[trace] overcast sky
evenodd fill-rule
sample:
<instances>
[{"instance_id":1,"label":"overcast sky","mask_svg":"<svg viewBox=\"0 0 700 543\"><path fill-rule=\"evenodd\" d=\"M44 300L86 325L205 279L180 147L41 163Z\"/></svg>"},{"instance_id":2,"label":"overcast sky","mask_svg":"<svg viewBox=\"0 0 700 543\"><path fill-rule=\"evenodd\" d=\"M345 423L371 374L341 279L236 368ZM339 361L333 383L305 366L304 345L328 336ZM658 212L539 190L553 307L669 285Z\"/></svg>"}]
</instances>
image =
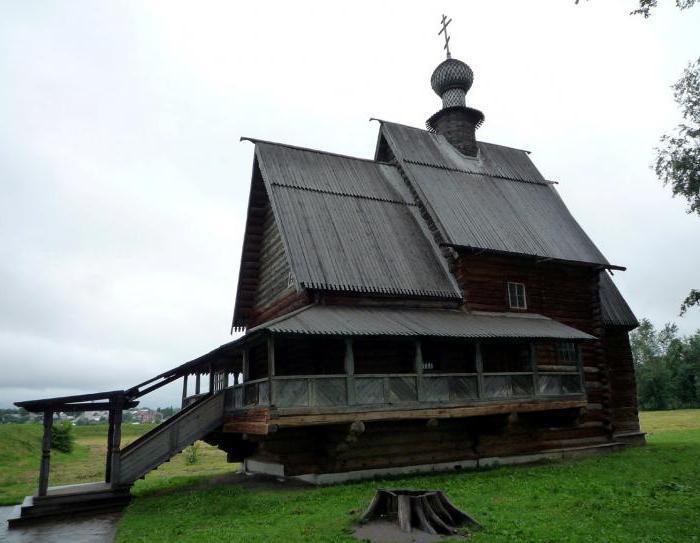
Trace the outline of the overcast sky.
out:
<instances>
[{"instance_id":1,"label":"overcast sky","mask_svg":"<svg viewBox=\"0 0 700 543\"><path fill-rule=\"evenodd\" d=\"M659 324L675 320L684 334L700 328L700 309L679 320L678 306L691 287L700 288L699 217L685 215L685 202L672 198L650 170L658 137L681 120L669 87L698 53L699 8L680 13L666 0L650 19L628 16L636 1L506 1L301 3L297 2L46 2L0 1L0 386L0 408L24 399L128 387L232 340L229 334L252 162L252 144L237 140L250 136L371 158L378 129L371 116L420 127L441 105L428 84L432 70L444 57L437 27L443 10L452 17L452 55L470 64L476 76L466 102L487 116L478 139L526 149L547 178L555 180L567 205L610 262L629 267L615 279L636 314ZM143 401L152 406L178 403L178 390L169 389Z\"/></svg>"}]
</instances>

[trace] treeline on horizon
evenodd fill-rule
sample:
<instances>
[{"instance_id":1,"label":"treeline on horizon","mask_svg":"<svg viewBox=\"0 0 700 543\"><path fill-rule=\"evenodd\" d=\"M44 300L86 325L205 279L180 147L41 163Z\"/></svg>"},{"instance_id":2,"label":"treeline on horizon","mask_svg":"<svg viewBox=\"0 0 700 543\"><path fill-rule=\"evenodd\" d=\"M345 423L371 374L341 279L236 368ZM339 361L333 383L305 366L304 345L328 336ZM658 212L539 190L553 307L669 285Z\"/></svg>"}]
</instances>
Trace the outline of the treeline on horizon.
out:
<instances>
[{"instance_id":1,"label":"treeline on horizon","mask_svg":"<svg viewBox=\"0 0 700 543\"><path fill-rule=\"evenodd\" d=\"M667 323L658 331L648 319L642 319L638 328L631 332L630 339L635 367L639 408L645 410L662 410L700 407L700 329L688 336L679 336L676 324Z\"/></svg>"}]
</instances>

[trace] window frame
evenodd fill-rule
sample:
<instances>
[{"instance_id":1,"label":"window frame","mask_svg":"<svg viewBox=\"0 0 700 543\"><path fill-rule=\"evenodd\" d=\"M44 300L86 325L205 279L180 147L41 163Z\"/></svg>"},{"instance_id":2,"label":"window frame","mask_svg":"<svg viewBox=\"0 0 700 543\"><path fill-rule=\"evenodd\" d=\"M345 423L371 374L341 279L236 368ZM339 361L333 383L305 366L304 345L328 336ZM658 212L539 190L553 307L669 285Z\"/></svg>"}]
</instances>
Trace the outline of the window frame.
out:
<instances>
[{"instance_id":1,"label":"window frame","mask_svg":"<svg viewBox=\"0 0 700 543\"><path fill-rule=\"evenodd\" d=\"M510 309L527 310L527 300L526 287L525 283L509 281L507 283L507 292L509 307ZM519 305L519 299L522 295L522 305ZM511 288L515 289L514 293L512 292ZM520 293L518 290L522 289Z\"/></svg>"}]
</instances>

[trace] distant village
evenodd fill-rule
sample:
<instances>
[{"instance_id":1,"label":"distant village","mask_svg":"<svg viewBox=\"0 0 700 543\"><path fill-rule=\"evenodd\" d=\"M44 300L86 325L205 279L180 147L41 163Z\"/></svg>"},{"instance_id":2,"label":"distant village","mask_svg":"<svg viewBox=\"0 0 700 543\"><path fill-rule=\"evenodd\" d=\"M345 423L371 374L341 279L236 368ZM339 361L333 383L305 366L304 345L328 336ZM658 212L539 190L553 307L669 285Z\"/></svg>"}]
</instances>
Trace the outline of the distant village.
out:
<instances>
[{"instance_id":1,"label":"distant village","mask_svg":"<svg viewBox=\"0 0 700 543\"><path fill-rule=\"evenodd\" d=\"M172 407L152 409L147 407L128 409L123 412L123 424L157 424L175 414L180 409ZM75 425L85 425L107 423L108 417L108 411L86 411L73 413L69 412L58 412L54 414L54 421L69 422ZM0 424L15 423L40 423L42 419L42 413L30 413L23 409L0 409Z\"/></svg>"}]
</instances>

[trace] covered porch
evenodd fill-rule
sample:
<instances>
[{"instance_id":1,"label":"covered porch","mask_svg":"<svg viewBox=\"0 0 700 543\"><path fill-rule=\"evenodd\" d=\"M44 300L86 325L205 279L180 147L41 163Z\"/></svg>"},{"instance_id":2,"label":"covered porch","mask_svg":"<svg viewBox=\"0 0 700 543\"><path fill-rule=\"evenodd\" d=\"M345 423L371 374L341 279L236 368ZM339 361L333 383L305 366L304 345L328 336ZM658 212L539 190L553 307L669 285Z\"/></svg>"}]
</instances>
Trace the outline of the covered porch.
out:
<instances>
[{"instance_id":1,"label":"covered porch","mask_svg":"<svg viewBox=\"0 0 700 543\"><path fill-rule=\"evenodd\" d=\"M526 410L567 408L585 405L584 378L580 345L593 336L539 315L470 313L455 310L372 308L329 306L311 306L250 331L243 338L223 347L227 352L213 366L211 379L214 392L225 389L226 432L266 433L277 425L302 425L338 422L355 419L372 420L374 412L380 418L426 417L438 410L442 416L500 412L519 406ZM193 396L184 395L184 403L197 399L196 388Z\"/></svg>"}]
</instances>

